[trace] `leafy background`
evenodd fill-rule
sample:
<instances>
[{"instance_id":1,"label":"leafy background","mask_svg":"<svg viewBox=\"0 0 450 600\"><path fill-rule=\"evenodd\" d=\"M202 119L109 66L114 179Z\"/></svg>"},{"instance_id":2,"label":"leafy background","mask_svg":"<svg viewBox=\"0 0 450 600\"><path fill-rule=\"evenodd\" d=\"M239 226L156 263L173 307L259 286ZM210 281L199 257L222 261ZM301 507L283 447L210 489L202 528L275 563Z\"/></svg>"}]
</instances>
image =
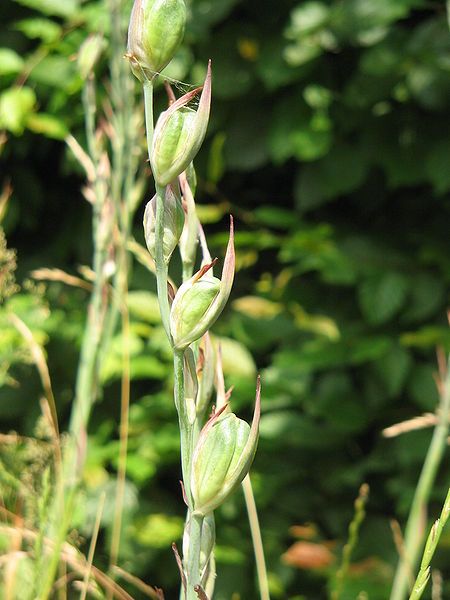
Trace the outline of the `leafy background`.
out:
<instances>
[{"instance_id":1,"label":"leafy background","mask_svg":"<svg viewBox=\"0 0 450 600\"><path fill-rule=\"evenodd\" d=\"M259 2L251 0L191 0L186 40L168 74L181 82L198 83L208 57L213 59L215 101L207 139L197 162L199 211L215 254L222 256L228 212L234 213L237 225L238 272L230 306L214 332L222 338L227 385L234 385L233 406L243 417L251 414L256 371L262 372L263 408L260 445L252 473L269 567L272 598L325 598L347 531L359 485L368 481L371 491L367 514L343 598L354 598L364 589L371 600L386 599L397 557L389 520L404 522L430 437L427 429L386 440L382 428L436 408L437 394L433 379L436 345L450 349L446 312L450 275L450 168L450 42L445 2L369 0ZM90 208L80 195L84 177L62 140L69 131L84 145L83 115L80 98L82 82L73 58L89 32L108 33L107 5L103 1L3 0L0 34L0 113L2 181L10 180L14 191L3 223L9 247L17 249L17 281L22 288L0 306L0 414L3 430L38 436L40 383L23 345L6 320L8 309L20 315L44 344L63 425L69 414L88 293L56 282L45 285L30 281L30 270L48 266L76 274L78 266L91 264ZM127 487L121 565L175 597L178 577L169 545L182 533L183 511L179 490L178 432L172 403L170 356L159 321L152 279L140 265L134 264L130 298L132 321L132 396ZM118 334L103 369L103 393L92 418L83 507L74 522L81 536L90 536L101 492L108 491L96 561L106 564L117 466L121 354ZM218 512L217 599L256 598L253 556L242 496L238 493ZM2 446L0 481L4 490L37 460L30 448ZM432 517L436 516L449 482L449 466L442 466L433 494ZM449 533L444 535L435 563L448 581ZM311 564L297 538L318 542L325 558ZM135 222L135 237L142 242L142 207ZM107 77L103 58L97 69L100 81Z\"/></svg>"}]
</instances>

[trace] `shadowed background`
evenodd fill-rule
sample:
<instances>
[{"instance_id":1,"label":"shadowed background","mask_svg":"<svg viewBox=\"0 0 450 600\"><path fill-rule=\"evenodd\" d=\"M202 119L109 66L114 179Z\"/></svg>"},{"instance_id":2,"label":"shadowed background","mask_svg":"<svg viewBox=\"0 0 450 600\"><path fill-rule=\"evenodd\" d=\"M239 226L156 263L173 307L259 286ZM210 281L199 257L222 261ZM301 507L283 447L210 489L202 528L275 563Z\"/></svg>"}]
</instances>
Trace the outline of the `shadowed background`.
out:
<instances>
[{"instance_id":1,"label":"shadowed background","mask_svg":"<svg viewBox=\"0 0 450 600\"><path fill-rule=\"evenodd\" d=\"M233 410L250 419L257 371L261 373L263 389L261 438L252 474L274 599L325 599L353 514L353 502L363 481L371 485L367 513L342 598L355 599L363 589L371 600L387 599L397 556L390 520L404 524L431 435L430 427L385 439L383 428L436 409L436 347L450 348L446 313L450 275L450 166L450 42L444 2L369 0L316 1L192 0L185 42L167 72L177 95L202 80L207 59L213 59L213 104L207 139L196 161L198 210L214 255L223 257L229 212L235 216L238 272L230 304L213 332L222 337L226 383L234 386ZM109 34L107 3L46 0L2 0L0 35L0 135L1 185L10 182L13 192L2 224L10 247L17 250L16 281L22 287L0 306L0 415L2 431L38 437L40 382L25 349L6 327L6 311L15 310L45 346L61 424L68 419L88 297L86 290L29 279L31 270L43 267L58 268L78 276L79 265L91 265L91 211L81 192L84 176L63 140L69 132L85 146L80 77L74 56L89 33ZM177 597L178 574L169 544L180 541L184 518L179 485L178 429L171 397L172 370L154 298L155 281L137 261L132 268L130 303L132 330L130 440L120 565L152 584L165 588L167 598ZM82 540L91 533L100 494L107 493L95 564L107 564L117 462L121 358L119 333L103 368L101 398L93 412L85 475L85 501L74 521ZM217 512L217 599L257 598L252 548L242 495L238 493ZM37 448L1 445L0 485L11 487L9 476L28 485L43 459ZM432 496L432 519L438 515L448 485L449 467L441 468ZM107 43L97 68L100 106L108 97ZM450 533L444 533L435 563L447 580ZM143 203L135 218L135 238L143 244ZM157 95L162 110L166 101L162 86ZM123 16L126 23L132 4L124 2ZM146 199L154 192L149 175ZM450 593L447 582L442 597Z\"/></svg>"}]
</instances>

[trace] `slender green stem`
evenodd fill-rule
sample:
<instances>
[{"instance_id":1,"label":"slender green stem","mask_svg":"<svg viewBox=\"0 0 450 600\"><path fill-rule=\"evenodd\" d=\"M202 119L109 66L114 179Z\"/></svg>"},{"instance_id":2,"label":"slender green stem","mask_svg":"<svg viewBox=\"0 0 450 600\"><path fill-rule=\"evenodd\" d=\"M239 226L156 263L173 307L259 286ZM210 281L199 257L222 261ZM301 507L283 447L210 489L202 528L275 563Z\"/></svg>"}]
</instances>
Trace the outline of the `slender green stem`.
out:
<instances>
[{"instance_id":1,"label":"slender green stem","mask_svg":"<svg viewBox=\"0 0 450 600\"><path fill-rule=\"evenodd\" d=\"M200 552L203 517L192 513L193 505L190 487L191 465L194 441L194 427L190 421L185 398L184 373L184 353L174 349L174 398L179 420L180 433L181 458L184 489L188 505L189 547L187 564L185 564L187 585L186 600L197 600L197 594L194 589L196 585L200 585ZM166 187L156 184L155 260L158 298L162 323L171 344L172 340L170 329L170 307L167 288L168 276L168 265L164 258L163 249L164 227L164 206ZM149 158L151 159L154 126L153 107L153 81L145 81L144 86L144 97L147 143Z\"/></svg>"},{"instance_id":2,"label":"slender green stem","mask_svg":"<svg viewBox=\"0 0 450 600\"><path fill-rule=\"evenodd\" d=\"M409 600L419 600L423 594L430 577L430 564L438 544L444 527L450 515L450 488L447 493L447 494L441 514L438 520L433 525L429 534L425 547L419 572L415 581Z\"/></svg>"},{"instance_id":3,"label":"slender green stem","mask_svg":"<svg viewBox=\"0 0 450 600\"><path fill-rule=\"evenodd\" d=\"M164 221L164 208L165 188L156 184L156 213L155 236L156 240L155 249L155 260L158 297L161 315L162 323L170 342L172 342L170 330L170 309L167 286L168 276L168 266L164 258L163 251Z\"/></svg>"},{"instance_id":4,"label":"slender green stem","mask_svg":"<svg viewBox=\"0 0 450 600\"><path fill-rule=\"evenodd\" d=\"M144 83L144 99L145 115L146 133L148 153L149 159L151 158L151 151L152 147L154 126L153 107L153 80L146 80Z\"/></svg>"},{"instance_id":5,"label":"slender green stem","mask_svg":"<svg viewBox=\"0 0 450 600\"><path fill-rule=\"evenodd\" d=\"M242 481L242 486L247 509L254 550L258 581L261 600L270 600L268 580L266 565L265 560L263 543L261 533L256 505L251 482L249 474Z\"/></svg>"},{"instance_id":6,"label":"slender green stem","mask_svg":"<svg viewBox=\"0 0 450 600\"><path fill-rule=\"evenodd\" d=\"M182 276L183 282L184 282L191 278L193 274L194 267L193 263L189 262L190 263L184 262L183 261L182 270Z\"/></svg>"},{"instance_id":7,"label":"slender green stem","mask_svg":"<svg viewBox=\"0 0 450 600\"><path fill-rule=\"evenodd\" d=\"M408 594L408 586L410 571L415 569L419 554L424 541L425 530L424 519L429 498L439 465L446 447L449 427L450 401L450 363L447 367L446 379L443 385L438 413L439 420L435 428L414 496L405 532L404 553L399 561L394 579L390 600L404 600Z\"/></svg>"},{"instance_id":8,"label":"slender green stem","mask_svg":"<svg viewBox=\"0 0 450 600\"><path fill-rule=\"evenodd\" d=\"M184 352L174 351L174 399L176 408L178 413L180 432L180 441L182 469L184 489L189 508L192 508L192 501L190 487L191 460L193 451L192 446L192 427L190 424L186 408L184 384Z\"/></svg>"},{"instance_id":9,"label":"slender green stem","mask_svg":"<svg viewBox=\"0 0 450 600\"><path fill-rule=\"evenodd\" d=\"M341 563L336 573L334 588L331 593L331 600L340 600L344 585L345 579L348 573L350 566L351 557L358 541L360 527L365 517L365 506L367 502L369 494L369 487L366 483L360 487L359 494L354 505L355 510L353 518L349 526L348 533L348 540L343 549Z\"/></svg>"},{"instance_id":10,"label":"slender green stem","mask_svg":"<svg viewBox=\"0 0 450 600\"><path fill-rule=\"evenodd\" d=\"M200 558L201 538L204 516L193 513L190 518L189 525L189 548L186 577L187 583L186 600L198 600L198 596L194 588L201 583L200 564Z\"/></svg>"},{"instance_id":11,"label":"slender green stem","mask_svg":"<svg viewBox=\"0 0 450 600\"><path fill-rule=\"evenodd\" d=\"M156 240L155 247L155 259L158 297L162 322L167 335L171 342L170 325L170 308L167 291L168 267L163 254L164 218L165 187L156 184L156 213L155 236ZM152 144L154 126L153 109L153 80L146 80L144 83L144 95L145 117L147 143L149 159L151 158Z\"/></svg>"}]
</instances>

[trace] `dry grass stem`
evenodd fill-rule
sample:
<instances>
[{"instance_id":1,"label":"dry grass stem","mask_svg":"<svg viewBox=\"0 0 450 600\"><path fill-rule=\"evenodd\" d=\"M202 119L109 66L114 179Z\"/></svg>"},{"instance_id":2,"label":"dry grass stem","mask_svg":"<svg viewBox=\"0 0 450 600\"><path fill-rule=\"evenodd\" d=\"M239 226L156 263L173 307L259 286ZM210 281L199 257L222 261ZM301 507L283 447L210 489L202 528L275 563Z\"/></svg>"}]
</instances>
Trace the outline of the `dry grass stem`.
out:
<instances>
[{"instance_id":1,"label":"dry grass stem","mask_svg":"<svg viewBox=\"0 0 450 600\"><path fill-rule=\"evenodd\" d=\"M55 401L52 389L51 381L48 366L43 352L41 347L34 338L33 334L26 324L15 314L11 313L8 318L14 326L19 332L27 343L31 353L34 362L39 374L46 398L49 404L51 410L53 427L57 436L59 437L59 431Z\"/></svg>"},{"instance_id":2,"label":"dry grass stem","mask_svg":"<svg viewBox=\"0 0 450 600\"><path fill-rule=\"evenodd\" d=\"M80 600L85 600L88 591L89 585L89 581L91 574L94 555L103 512L106 494L103 492L100 497L99 503L98 507L93 531L87 559L87 567L86 572L84 578L82 591L80 596Z\"/></svg>"},{"instance_id":3,"label":"dry grass stem","mask_svg":"<svg viewBox=\"0 0 450 600\"><path fill-rule=\"evenodd\" d=\"M64 543L60 555L60 559L64 562L76 573L80 576L84 577L88 568L88 561L76 548L67 543ZM113 597L119 600L134 600L132 596L122 588L107 575L93 565L91 567L91 574L93 579L106 590L111 590ZM17 535L17 528L13 526L0 524L0 533L9 537ZM26 541L33 543L38 534L30 529L25 528L20 530L23 537ZM54 544L50 539L44 537L44 544L47 551L52 552ZM5 512L2 508L1 512Z\"/></svg>"},{"instance_id":4,"label":"dry grass stem","mask_svg":"<svg viewBox=\"0 0 450 600\"><path fill-rule=\"evenodd\" d=\"M405 561L406 566L408 573L408 579L411 589L414 583L414 575L412 567L409 563L406 556L404 538L399 522L394 519L390 519L390 525L393 536L393 540L398 554L401 559Z\"/></svg>"},{"instance_id":5,"label":"dry grass stem","mask_svg":"<svg viewBox=\"0 0 450 600\"><path fill-rule=\"evenodd\" d=\"M5 216L8 202L12 194L12 187L10 182L6 182L3 187L2 191L0 195L0 224ZM1 141L0 144L1 146Z\"/></svg>"},{"instance_id":6,"label":"dry grass stem","mask_svg":"<svg viewBox=\"0 0 450 600\"><path fill-rule=\"evenodd\" d=\"M393 425L386 428L382 431L382 435L387 438L392 438L405 433L412 431L434 426L438 423L438 417L433 413L424 413L423 415L406 420Z\"/></svg>"},{"instance_id":7,"label":"dry grass stem","mask_svg":"<svg viewBox=\"0 0 450 600\"><path fill-rule=\"evenodd\" d=\"M164 600L164 595L162 590L158 588L155 588L147 584L137 577L129 573L117 566L113 566L113 571L120 577L129 583L130 583L148 597L154 600Z\"/></svg>"},{"instance_id":8,"label":"dry grass stem","mask_svg":"<svg viewBox=\"0 0 450 600\"><path fill-rule=\"evenodd\" d=\"M56 269L40 268L42 269L33 270L30 274L32 278L41 281L58 281L70 286L84 289L88 291L92 291L92 285L83 279L69 274L60 269Z\"/></svg>"},{"instance_id":9,"label":"dry grass stem","mask_svg":"<svg viewBox=\"0 0 450 600\"><path fill-rule=\"evenodd\" d=\"M96 177L96 172L95 167L93 162L89 156L84 150L75 138L71 135L66 137L66 143L78 161L85 171L87 178L89 182L94 182Z\"/></svg>"}]
</instances>

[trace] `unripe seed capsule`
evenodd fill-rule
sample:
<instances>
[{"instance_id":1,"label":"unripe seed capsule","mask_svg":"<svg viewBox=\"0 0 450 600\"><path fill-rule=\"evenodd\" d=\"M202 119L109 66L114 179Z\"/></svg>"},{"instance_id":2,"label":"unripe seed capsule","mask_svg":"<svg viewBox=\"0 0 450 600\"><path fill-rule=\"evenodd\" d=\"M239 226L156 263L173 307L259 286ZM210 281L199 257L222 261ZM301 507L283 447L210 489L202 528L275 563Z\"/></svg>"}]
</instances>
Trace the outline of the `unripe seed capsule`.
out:
<instances>
[{"instance_id":1,"label":"unripe seed capsule","mask_svg":"<svg viewBox=\"0 0 450 600\"><path fill-rule=\"evenodd\" d=\"M180 201L171 185L166 188L164 203L164 222L163 245L163 254L165 262L168 263L173 252L177 245L183 230L184 222L184 211ZM156 194L146 205L144 216L144 230L147 247L151 256L155 261L156 255Z\"/></svg>"},{"instance_id":2,"label":"unripe seed capsule","mask_svg":"<svg viewBox=\"0 0 450 600\"><path fill-rule=\"evenodd\" d=\"M186 8L184 0L135 0L130 19L128 34L128 56L133 72L140 80L151 79L155 74L160 72L171 61L183 38L186 20Z\"/></svg>"}]
</instances>

